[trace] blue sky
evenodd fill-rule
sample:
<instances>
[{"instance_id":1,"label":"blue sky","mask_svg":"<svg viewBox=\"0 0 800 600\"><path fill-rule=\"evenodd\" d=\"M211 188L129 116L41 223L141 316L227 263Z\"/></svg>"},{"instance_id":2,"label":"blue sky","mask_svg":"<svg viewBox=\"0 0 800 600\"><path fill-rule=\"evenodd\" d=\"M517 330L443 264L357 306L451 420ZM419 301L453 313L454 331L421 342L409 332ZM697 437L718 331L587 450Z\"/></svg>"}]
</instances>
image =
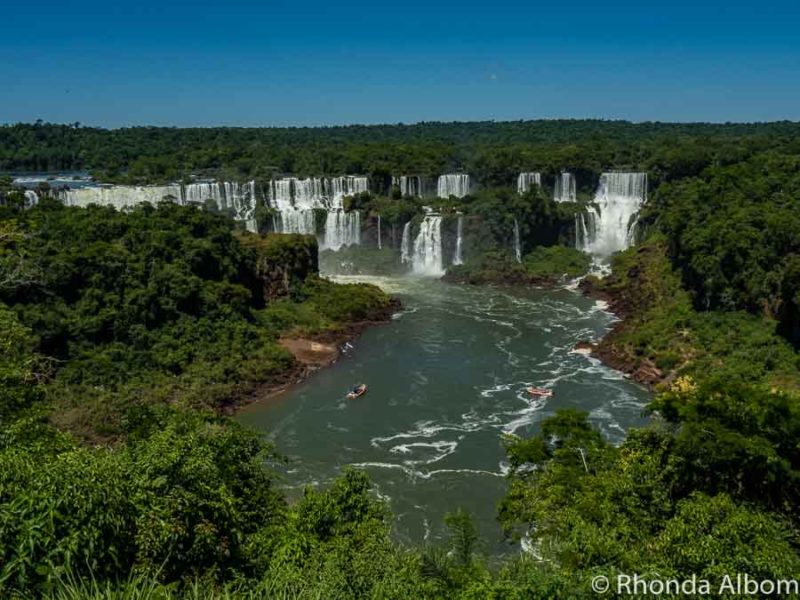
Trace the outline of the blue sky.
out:
<instances>
[{"instance_id":1,"label":"blue sky","mask_svg":"<svg viewBox=\"0 0 800 600\"><path fill-rule=\"evenodd\" d=\"M449 1L363 2L283 1L79 2L8 2L0 22L0 122L44 120L116 127L128 125L304 125L462 120L596 117L672 121L723 121L800 120L800 1L676 1L665 3L616 1L490 2Z\"/></svg>"}]
</instances>

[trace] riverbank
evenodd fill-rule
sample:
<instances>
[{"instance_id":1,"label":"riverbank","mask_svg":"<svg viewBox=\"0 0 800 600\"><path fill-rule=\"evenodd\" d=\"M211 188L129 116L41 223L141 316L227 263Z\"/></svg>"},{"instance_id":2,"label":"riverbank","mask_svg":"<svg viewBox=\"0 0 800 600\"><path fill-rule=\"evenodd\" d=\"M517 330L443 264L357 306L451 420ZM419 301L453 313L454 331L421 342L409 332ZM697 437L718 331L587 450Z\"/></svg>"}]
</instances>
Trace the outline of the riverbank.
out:
<instances>
[{"instance_id":1,"label":"riverbank","mask_svg":"<svg viewBox=\"0 0 800 600\"><path fill-rule=\"evenodd\" d=\"M597 342L582 342L575 349L588 350L588 354L634 381L652 390L668 385L675 377L675 372L666 372L659 368L650 358L637 356L624 343L627 334L632 332L636 325L632 321L636 313L648 307L637 304L637 295L635 291L638 287L640 271L628 275L629 286L619 287L612 284L619 276L616 272L608 275L607 280L590 275L580 281L578 288L583 295L606 304L606 310L618 319L607 333Z\"/></svg>"},{"instance_id":2,"label":"riverbank","mask_svg":"<svg viewBox=\"0 0 800 600\"><path fill-rule=\"evenodd\" d=\"M800 389L800 384L794 352L789 343L776 332L777 322L769 317L752 315L744 312L698 311L667 256L665 245L656 239L617 254L612 261L612 272L604 278L587 276L579 286L584 295L607 303L609 311L619 319L599 342L591 345L591 355L637 382L657 391L667 388L680 376L688 376L697 381L716 379L738 381L742 384L765 384L778 389Z\"/></svg>"},{"instance_id":3,"label":"riverbank","mask_svg":"<svg viewBox=\"0 0 800 600\"><path fill-rule=\"evenodd\" d=\"M291 353L294 359L292 367L274 381L260 385L251 393L245 396L238 402L225 407L224 413L230 415L249 406L277 397L289 391L319 370L335 364L341 356L344 345L355 341L369 328L387 324L398 311L402 310L402 304L398 298L390 297L387 305L372 309L367 319L344 324L336 329L303 335L287 335L280 338L278 342L280 346Z\"/></svg>"}]
</instances>

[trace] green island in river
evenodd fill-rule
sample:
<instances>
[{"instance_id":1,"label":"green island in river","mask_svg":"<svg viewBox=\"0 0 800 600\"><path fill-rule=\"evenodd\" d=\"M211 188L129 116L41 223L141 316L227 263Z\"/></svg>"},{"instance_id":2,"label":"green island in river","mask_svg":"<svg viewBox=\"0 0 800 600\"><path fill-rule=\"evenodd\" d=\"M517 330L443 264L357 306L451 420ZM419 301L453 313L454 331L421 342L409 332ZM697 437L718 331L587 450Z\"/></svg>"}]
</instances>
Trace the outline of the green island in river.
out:
<instances>
[{"instance_id":1,"label":"green island in river","mask_svg":"<svg viewBox=\"0 0 800 600\"><path fill-rule=\"evenodd\" d=\"M257 129L98 128L41 123L0 126L0 359L0 596L12 598L593 598L595 577L631 573L714 580L735 572L770 581L800 578L800 361L800 123L711 125L588 120ZM344 395L362 381L369 391L353 401ZM531 385L554 391L552 399L529 395Z\"/></svg>"}]
</instances>

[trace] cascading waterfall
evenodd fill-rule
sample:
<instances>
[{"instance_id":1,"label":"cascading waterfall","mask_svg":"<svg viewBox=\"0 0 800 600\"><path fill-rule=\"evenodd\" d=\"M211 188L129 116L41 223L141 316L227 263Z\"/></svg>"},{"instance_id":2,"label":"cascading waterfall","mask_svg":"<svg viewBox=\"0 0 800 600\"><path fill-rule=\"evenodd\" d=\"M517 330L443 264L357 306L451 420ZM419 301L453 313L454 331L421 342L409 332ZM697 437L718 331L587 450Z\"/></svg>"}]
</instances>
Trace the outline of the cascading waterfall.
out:
<instances>
[{"instance_id":1,"label":"cascading waterfall","mask_svg":"<svg viewBox=\"0 0 800 600\"><path fill-rule=\"evenodd\" d=\"M253 219L257 202L254 180L245 184L241 184L233 182L211 182L186 184L181 191L181 204L202 204L209 200L213 200L220 211L232 211L236 220L248 221Z\"/></svg>"},{"instance_id":2,"label":"cascading waterfall","mask_svg":"<svg viewBox=\"0 0 800 600\"><path fill-rule=\"evenodd\" d=\"M426 216L421 223L420 230L414 242L413 255L413 272L420 275L433 276L440 276L444 274L442 257L441 216Z\"/></svg>"},{"instance_id":3,"label":"cascading waterfall","mask_svg":"<svg viewBox=\"0 0 800 600\"><path fill-rule=\"evenodd\" d=\"M31 190L25 190L24 192L25 202L26 206L30 207L34 206L38 203L39 199L38 195L35 191Z\"/></svg>"},{"instance_id":4,"label":"cascading waterfall","mask_svg":"<svg viewBox=\"0 0 800 600\"><path fill-rule=\"evenodd\" d=\"M462 198L470 193L470 176L467 174L445 174L438 177L437 190L437 196L440 198L447 198L454 196L458 198Z\"/></svg>"},{"instance_id":5,"label":"cascading waterfall","mask_svg":"<svg viewBox=\"0 0 800 600\"><path fill-rule=\"evenodd\" d=\"M404 226L401 243L401 263L409 263L411 259L410 252L410 245L411 223L409 220Z\"/></svg>"},{"instance_id":6,"label":"cascading waterfall","mask_svg":"<svg viewBox=\"0 0 800 600\"><path fill-rule=\"evenodd\" d=\"M329 187L326 180L319 178L308 178L304 179L290 178L292 186L292 201L294 208L299 210L322 209L327 208L326 200L329 196Z\"/></svg>"},{"instance_id":7,"label":"cascading waterfall","mask_svg":"<svg viewBox=\"0 0 800 600\"><path fill-rule=\"evenodd\" d=\"M316 232L316 216L314 210L292 210L276 212L273 216L273 230L277 233L292 233L308 235L314 235Z\"/></svg>"},{"instance_id":8,"label":"cascading waterfall","mask_svg":"<svg viewBox=\"0 0 800 600\"><path fill-rule=\"evenodd\" d=\"M291 210L294 206L292 202L292 184L294 179L288 178L271 180L268 189L268 200L273 208L279 211Z\"/></svg>"},{"instance_id":9,"label":"cascading waterfall","mask_svg":"<svg viewBox=\"0 0 800 600\"><path fill-rule=\"evenodd\" d=\"M343 206L343 197L352 196L369 190L369 183L366 176L342 176L333 178L287 178L277 179L270 182L268 202L278 212L273 220L274 230L281 233L300 233L309 235L316 233L315 210L328 210L325 223L324 248L337 250L341 247L360 243L360 216L357 211L345 212Z\"/></svg>"},{"instance_id":10,"label":"cascading waterfall","mask_svg":"<svg viewBox=\"0 0 800 600\"><path fill-rule=\"evenodd\" d=\"M368 177L363 176L344 176L333 178L330 182L331 191L330 198L332 208L342 208L342 199L346 196L352 196L369 191Z\"/></svg>"},{"instance_id":11,"label":"cascading waterfall","mask_svg":"<svg viewBox=\"0 0 800 600\"><path fill-rule=\"evenodd\" d=\"M401 195L404 196L423 197L423 191L422 176L401 176L392 178L392 185L399 187Z\"/></svg>"},{"instance_id":12,"label":"cascading waterfall","mask_svg":"<svg viewBox=\"0 0 800 600\"><path fill-rule=\"evenodd\" d=\"M462 248L463 250L463 216L459 216L457 223L457 233L455 253L454 255L453 262L454 265L462 265L463 263Z\"/></svg>"},{"instance_id":13,"label":"cascading waterfall","mask_svg":"<svg viewBox=\"0 0 800 600\"><path fill-rule=\"evenodd\" d=\"M581 212L576 214L575 221L576 249L585 250L590 241L595 234L596 228L596 214L592 209L588 212Z\"/></svg>"},{"instance_id":14,"label":"cascading waterfall","mask_svg":"<svg viewBox=\"0 0 800 600\"><path fill-rule=\"evenodd\" d=\"M520 236L519 227L517 219L514 219L514 227L513 231L514 235L514 246L515 258L518 263L522 263L522 258Z\"/></svg>"},{"instance_id":15,"label":"cascading waterfall","mask_svg":"<svg viewBox=\"0 0 800 600\"><path fill-rule=\"evenodd\" d=\"M277 211L273 218L273 231L280 233L294 233L312 235L316 233L315 206L313 195L314 182L310 180L299 180L295 178L283 178L270 181L268 188L268 201L271 207ZM295 198L299 198L299 205L295 204Z\"/></svg>"},{"instance_id":16,"label":"cascading waterfall","mask_svg":"<svg viewBox=\"0 0 800 600\"><path fill-rule=\"evenodd\" d=\"M520 194L524 194L530 190L534 186L541 186L541 174L537 172L523 172L518 176L517 183L517 192Z\"/></svg>"},{"instance_id":17,"label":"cascading waterfall","mask_svg":"<svg viewBox=\"0 0 800 600\"><path fill-rule=\"evenodd\" d=\"M328 249L336 251L345 246L359 245L361 232L360 221L360 213L356 211L347 212L339 208L328 211L326 218L324 243L322 245L323 249Z\"/></svg>"},{"instance_id":18,"label":"cascading waterfall","mask_svg":"<svg viewBox=\"0 0 800 600\"><path fill-rule=\"evenodd\" d=\"M253 219L257 203L255 182L251 181L243 184L235 182L215 182L193 183L184 186L177 184L162 186L110 186L88 187L63 190L57 194L65 205L83 207L93 204L114 206L117 210L146 202L154 204L169 200L183 205L202 204L210 200L215 202L219 210L232 212L234 218L245 222Z\"/></svg>"},{"instance_id":19,"label":"cascading waterfall","mask_svg":"<svg viewBox=\"0 0 800 600\"><path fill-rule=\"evenodd\" d=\"M179 184L163 186L112 186L90 187L63 190L57 195L66 206L84 207L94 204L114 207L120 209L137 205L145 202L156 204L168 200L183 203L182 189Z\"/></svg>"},{"instance_id":20,"label":"cascading waterfall","mask_svg":"<svg viewBox=\"0 0 800 600\"><path fill-rule=\"evenodd\" d=\"M381 217L382 216L378 215L377 220L377 246L378 250L382 250L382 242L381 221Z\"/></svg>"},{"instance_id":21,"label":"cascading waterfall","mask_svg":"<svg viewBox=\"0 0 800 600\"><path fill-rule=\"evenodd\" d=\"M615 252L628 248L631 244L636 217L642 205L646 201L647 187L647 174L634 172L602 173L594 201L598 209L589 211L588 223L583 222L583 231L584 243L581 249L597 256L606 257Z\"/></svg>"},{"instance_id":22,"label":"cascading waterfall","mask_svg":"<svg viewBox=\"0 0 800 600\"><path fill-rule=\"evenodd\" d=\"M554 189L554 200L557 202L576 202L576 182L574 174L567 172L563 172L557 177L556 177Z\"/></svg>"}]
</instances>

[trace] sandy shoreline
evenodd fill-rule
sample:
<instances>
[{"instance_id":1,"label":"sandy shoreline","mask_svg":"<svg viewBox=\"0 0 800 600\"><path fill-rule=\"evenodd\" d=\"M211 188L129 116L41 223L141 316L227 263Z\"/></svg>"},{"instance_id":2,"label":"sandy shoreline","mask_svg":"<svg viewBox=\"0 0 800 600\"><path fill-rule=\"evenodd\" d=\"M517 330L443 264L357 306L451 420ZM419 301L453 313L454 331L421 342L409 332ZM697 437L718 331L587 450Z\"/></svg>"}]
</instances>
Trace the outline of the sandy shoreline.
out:
<instances>
[{"instance_id":1,"label":"sandy shoreline","mask_svg":"<svg viewBox=\"0 0 800 600\"><path fill-rule=\"evenodd\" d=\"M387 324L402 307L399 300L393 298L389 306L368 320L350 323L341 329L306 337L284 337L279 340L279 344L291 352L295 359L294 368L283 375L279 381L259 385L251 394L244 397L234 406L230 407L229 413L245 411L250 407L269 400L277 398L321 369L333 365L341 357L343 345L354 341L368 328Z\"/></svg>"}]
</instances>

